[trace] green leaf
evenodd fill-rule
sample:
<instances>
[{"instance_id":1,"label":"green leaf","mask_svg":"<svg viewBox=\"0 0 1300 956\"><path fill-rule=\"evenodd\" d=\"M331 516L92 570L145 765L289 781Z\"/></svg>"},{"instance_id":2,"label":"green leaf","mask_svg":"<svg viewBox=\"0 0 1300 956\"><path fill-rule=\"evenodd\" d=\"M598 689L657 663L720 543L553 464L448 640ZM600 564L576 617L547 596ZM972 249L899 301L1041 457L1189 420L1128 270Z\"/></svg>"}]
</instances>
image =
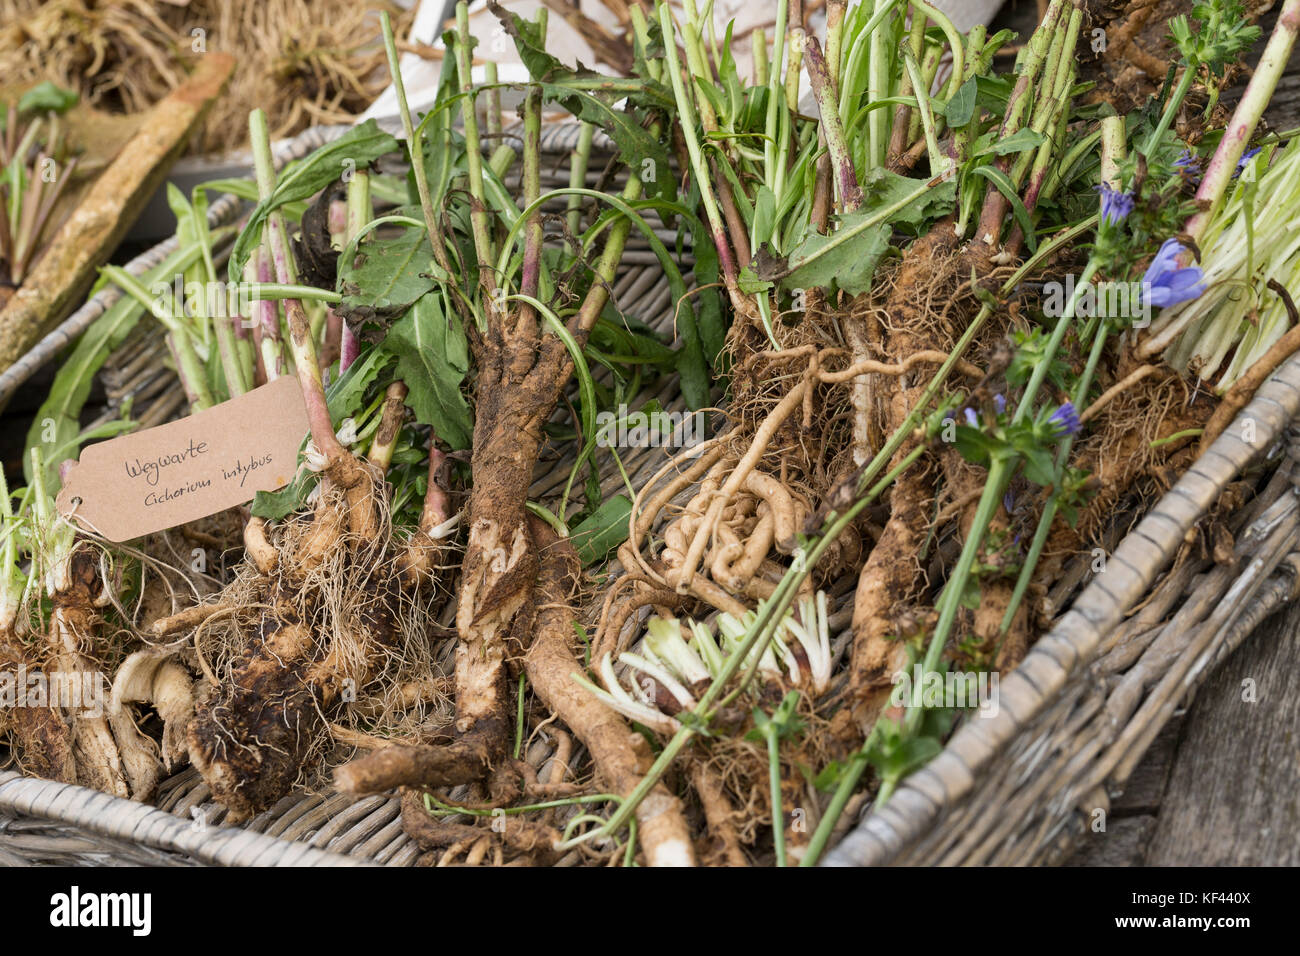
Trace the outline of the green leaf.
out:
<instances>
[{"instance_id":1,"label":"green leaf","mask_svg":"<svg viewBox=\"0 0 1300 956\"><path fill-rule=\"evenodd\" d=\"M229 262L229 274L232 281L241 281L245 263L261 237L263 223L270 213L290 203L306 200L340 178L347 168L364 168L382 156L399 150L401 146L394 137L380 129L374 119L370 119L350 130L342 136L317 150L282 175L271 196L258 204L250 214L246 225L233 246Z\"/></svg>"},{"instance_id":2,"label":"green leaf","mask_svg":"<svg viewBox=\"0 0 1300 956\"><path fill-rule=\"evenodd\" d=\"M983 433L980 429L967 425L959 425L955 430L954 446L964 459L973 464L987 466L994 453L1003 449L1003 443Z\"/></svg>"},{"instance_id":3,"label":"green leaf","mask_svg":"<svg viewBox=\"0 0 1300 956\"><path fill-rule=\"evenodd\" d=\"M390 317L407 310L419 299L436 286L428 271L432 260L432 249L425 231L412 228L395 237L387 239L369 239L358 246L356 255L350 263L340 265L337 290L344 296L336 311L358 322L380 317Z\"/></svg>"},{"instance_id":4,"label":"green leaf","mask_svg":"<svg viewBox=\"0 0 1300 956\"><path fill-rule=\"evenodd\" d=\"M27 91L19 100L17 109L20 114L31 112L49 112L64 113L78 102L78 94L74 91L60 87L47 80Z\"/></svg>"},{"instance_id":5,"label":"green leaf","mask_svg":"<svg viewBox=\"0 0 1300 956\"><path fill-rule=\"evenodd\" d=\"M365 397L380 373L392 363L394 356L378 347L372 347L357 358L342 375L327 390L327 405L332 423L338 428L343 420L360 412L365 404Z\"/></svg>"},{"instance_id":6,"label":"green leaf","mask_svg":"<svg viewBox=\"0 0 1300 956\"><path fill-rule=\"evenodd\" d=\"M944 107L944 113L950 127L957 128L965 126L970 120L974 114L977 95L977 84L976 79L973 75L961 85Z\"/></svg>"},{"instance_id":7,"label":"green leaf","mask_svg":"<svg viewBox=\"0 0 1300 956\"><path fill-rule=\"evenodd\" d=\"M431 426L439 438L455 449L469 448L474 424L469 407L461 391L461 384L469 368L468 341L456 311L444 309L441 295L431 291L418 299L401 319L391 326L380 348L398 358L396 377L402 380L409 390L407 400L418 421Z\"/></svg>"},{"instance_id":8,"label":"green leaf","mask_svg":"<svg viewBox=\"0 0 1300 956\"><path fill-rule=\"evenodd\" d=\"M250 511L254 516L268 520L279 520L298 509L319 477L316 473L300 467L291 482L279 490L270 492L257 491Z\"/></svg>"},{"instance_id":9,"label":"green leaf","mask_svg":"<svg viewBox=\"0 0 1300 956\"><path fill-rule=\"evenodd\" d=\"M863 231L826 254L820 253L833 239L834 235L822 235L811 228L795 247L788 260L789 272L782 280L782 285L789 289L839 289L855 296L869 290L875 268L888 249L891 230L887 224L881 224ZM869 214L860 212L843 217L843 221Z\"/></svg>"},{"instance_id":10,"label":"green leaf","mask_svg":"<svg viewBox=\"0 0 1300 956\"><path fill-rule=\"evenodd\" d=\"M1024 474L1026 479L1041 486L1049 486L1055 484L1055 472L1052 455L1045 449L1041 447L1020 448L1025 460Z\"/></svg>"},{"instance_id":11,"label":"green leaf","mask_svg":"<svg viewBox=\"0 0 1300 956\"><path fill-rule=\"evenodd\" d=\"M921 191L926 180L909 178L881 169L876 169L863 178L864 205L858 211L837 217L838 230L830 235L822 235L809 227L785 263L760 262L759 277L781 279L786 289L811 288L840 289L854 296L868 291L876 267L889 248L889 238L896 227L917 233L951 210L956 194L956 184L950 180ZM905 202L887 221L853 232L878 215L880 209Z\"/></svg>"},{"instance_id":12,"label":"green leaf","mask_svg":"<svg viewBox=\"0 0 1300 956\"><path fill-rule=\"evenodd\" d=\"M950 179L932 187L894 213L888 221L895 226L906 225L917 231L951 212L956 198L956 181ZM917 190L927 180L907 177L881 168L874 168L862 178L861 185L864 197L864 207L853 216L864 216L900 201ZM847 222L853 217L847 216L843 218Z\"/></svg>"},{"instance_id":13,"label":"green leaf","mask_svg":"<svg viewBox=\"0 0 1300 956\"><path fill-rule=\"evenodd\" d=\"M1001 138L995 137L992 140L988 149L979 155L985 155L992 153L1001 156L1036 148L1045 142L1045 136L1028 128L1023 128L1010 136Z\"/></svg>"},{"instance_id":14,"label":"green leaf","mask_svg":"<svg viewBox=\"0 0 1300 956\"><path fill-rule=\"evenodd\" d=\"M749 265L742 267L737 279L737 286L740 291L751 295L764 293L772 289L772 282L759 276Z\"/></svg>"},{"instance_id":15,"label":"green leaf","mask_svg":"<svg viewBox=\"0 0 1300 956\"><path fill-rule=\"evenodd\" d=\"M329 386L326 393L327 405L333 425L338 428L344 419L359 412L365 403L366 396L379 376L393 362L393 356L375 346L360 356L341 377ZM316 473L300 466L291 482L281 489L270 492L258 491L251 508L252 515L269 520L279 520L300 508L319 477Z\"/></svg>"},{"instance_id":16,"label":"green leaf","mask_svg":"<svg viewBox=\"0 0 1300 956\"><path fill-rule=\"evenodd\" d=\"M838 761L832 761L819 772L813 780L813 786L819 791L825 793L831 793L837 788L846 770L846 766Z\"/></svg>"},{"instance_id":17,"label":"green leaf","mask_svg":"<svg viewBox=\"0 0 1300 956\"><path fill-rule=\"evenodd\" d=\"M80 416L97 373L113 350L121 345L144 313L144 307L129 295L124 295L86 329L55 376L47 398L37 411L27 438L27 448L41 446L46 467L46 486L50 494L55 494L60 486L58 467L63 459L78 456L80 448L92 436L80 434ZM143 276L141 281L147 288L188 268L200 258L201 251L196 243L175 252ZM24 467L28 484L32 482L30 455L24 455Z\"/></svg>"},{"instance_id":18,"label":"green leaf","mask_svg":"<svg viewBox=\"0 0 1300 956\"><path fill-rule=\"evenodd\" d=\"M913 770L933 759L942 749L940 741L932 737L914 737L899 742L883 753L878 754L871 762L876 765L883 776L895 780L901 779Z\"/></svg>"},{"instance_id":19,"label":"green leaf","mask_svg":"<svg viewBox=\"0 0 1300 956\"><path fill-rule=\"evenodd\" d=\"M545 39L539 26L490 2L490 7L514 41L521 59L532 77L541 87L543 100L559 103L578 119L595 124L614 140L622 162L641 176L651 194L656 193L666 199L675 198L677 186L670 169L669 155L666 146L648 132L636 113L614 108L615 101L626 100L630 107L651 107L668 110L675 101L664 86L645 77L611 77L596 73L578 64L576 69L570 68L545 50Z\"/></svg>"},{"instance_id":20,"label":"green leaf","mask_svg":"<svg viewBox=\"0 0 1300 956\"><path fill-rule=\"evenodd\" d=\"M570 539L584 567L599 561L627 539L631 509L631 501L625 495L617 495L603 503L600 507L570 532Z\"/></svg>"},{"instance_id":21,"label":"green leaf","mask_svg":"<svg viewBox=\"0 0 1300 956\"><path fill-rule=\"evenodd\" d=\"M996 76L981 76L976 76L977 92L977 107L988 110L995 115L1004 115L1010 95L1014 87L1016 78L1010 75Z\"/></svg>"},{"instance_id":22,"label":"green leaf","mask_svg":"<svg viewBox=\"0 0 1300 956\"><path fill-rule=\"evenodd\" d=\"M759 247L770 240L775 223L776 213L776 198L771 189L765 185L760 185L755 196L754 211L754 228L755 246Z\"/></svg>"}]
</instances>

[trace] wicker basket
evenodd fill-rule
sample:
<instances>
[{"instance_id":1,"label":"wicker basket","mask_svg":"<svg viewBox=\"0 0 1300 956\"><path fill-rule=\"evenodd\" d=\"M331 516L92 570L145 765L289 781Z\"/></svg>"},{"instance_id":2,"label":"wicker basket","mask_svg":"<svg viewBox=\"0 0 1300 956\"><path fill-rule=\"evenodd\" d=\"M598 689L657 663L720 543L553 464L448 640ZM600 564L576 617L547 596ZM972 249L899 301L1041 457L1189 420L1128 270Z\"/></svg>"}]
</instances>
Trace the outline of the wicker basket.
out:
<instances>
[{"instance_id":1,"label":"wicker basket","mask_svg":"<svg viewBox=\"0 0 1300 956\"><path fill-rule=\"evenodd\" d=\"M1038 641L1019 667L1001 681L998 714L988 719L970 719L955 733L941 755L907 779L884 807L868 816L826 859L832 865L921 864L1025 864L1060 862L1119 794L1147 748L1179 707L1186 705L1203 679L1263 620L1296 596L1300 575L1299 443L1290 428L1300 411L1300 355L1285 362L1229 427L1122 541L1050 632ZM1223 565L1185 560L1157 580L1227 485L1263 457L1266 465L1257 496L1235 516L1235 561Z\"/></svg>"},{"instance_id":2,"label":"wicker basket","mask_svg":"<svg viewBox=\"0 0 1300 956\"><path fill-rule=\"evenodd\" d=\"M1214 664L1237 646L1258 622L1294 596L1300 565L1289 555L1300 530L1300 501L1292 487L1293 459L1278 454L1284 429L1300 411L1300 357L1282 367L1235 423L1120 544L1056 625L1001 684L997 717L967 720L937 759L905 781L884 809L869 816L827 856L828 865L930 862L1053 862L1067 853L1093 816L1120 790L1146 747ZM192 768L163 783L152 808L78 787L0 773L0 863L281 864L415 864L422 852L402 830L396 798L295 793L237 829L219 826L225 814ZM157 423L180 413L184 404L173 375L164 365L165 344L159 332L141 327L114 355L102 372L111 418L129 396L139 419ZM1230 568L1187 560L1157 581L1193 526L1246 466L1271 450L1259 492L1238 517L1238 562ZM618 306L664 332L672 329L672 294L648 245L634 233L613 287ZM0 399L88 326L118 295L111 289L101 292L0 380ZM566 161L577 140L576 124L556 124L543 130L544 188L568 184ZM854 578L849 575L832 588L834 653L848 649ZM543 502L559 494L573 460L571 455L541 463L529 496ZM662 467L663 449L630 450L622 464L636 486ZM290 143L278 159L303 155L342 132L341 128L311 129ZM641 396L671 410L683 409L674 379ZM171 251L166 242L130 263L131 272L143 272ZM210 210L213 223L233 221L241 206L225 198ZM601 475L604 495L616 492L624 479L613 467ZM589 180L601 174L597 154L611 145L598 133ZM1240 422L1254 420L1254 442L1242 442ZM539 767L550 753L543 745L527 758Z\"/></svg>"},{"instance_id":3,"label":"wicker basket","mask_svg":"<svg viewBox=\"0 0 1300 956\"><path fill-rule=\"evenodd\" d=\"M189 767L161 784L153 808L79 787L0 772L0 865L12 863L294 865L367 862L392 866L414 865L422 852L400 826L398 799L296 792L238 828L221 828L227 810L211 800L209 789L196 771ZM184 413L185 398L168 363L164 333L153 323L141 323L113 354L99 374L108 401L94 425L119 418L125 401L132 401L132 417L148 427ZM658 331L672 333L674 307L671 290L655 255L645 238L633 232L613 285L613 299L621 310L642 319ZM0 378L0 401L73 340L121 296L115 288L105 288ZM542 188L569 186L568 161L578 139L578 124L557 122L542 129ZM529 497L543 502L559 496L574 460L571 454L541 462ZM347 127L322 127L306 131L276 153L277 164L301 157L341 134ZM663 464L664 448L629 449L621 459L633 482L645 481ZM598 130L594 138L587 186L597 185L614 145ZM655 399L668 411L684 410L674 376L642 395L640 401ZM175 250L174 237L136 258L126 268L138 276ZM210 225L233 223L243 206L226 196L211 206ZM602 493L610 496L622 486L623 476L612 466L602 477ZM531 749L526 758L540 768L555 748L542 745ZM670 250L678 241L677 233L658 233Z\"/></svg>"}]
</instances>

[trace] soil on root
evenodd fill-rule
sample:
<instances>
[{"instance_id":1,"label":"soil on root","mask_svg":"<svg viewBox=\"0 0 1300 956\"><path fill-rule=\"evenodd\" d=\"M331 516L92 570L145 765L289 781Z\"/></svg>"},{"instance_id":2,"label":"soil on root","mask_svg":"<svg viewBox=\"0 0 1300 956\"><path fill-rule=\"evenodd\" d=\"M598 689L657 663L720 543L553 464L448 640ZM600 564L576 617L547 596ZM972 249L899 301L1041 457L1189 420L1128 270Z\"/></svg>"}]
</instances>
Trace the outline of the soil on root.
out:
<instances>
[{"instance_id":1,"label":"soil on root","mask_svg":"<svg viewBox=\"0 0 1300 956\"><path fill-rule=\"evenodd\" d=\"M282 523L267 543L274 558L261 568L249 562L214 602L232 607L234 613L212 616L198 625L194 637L201 666L213 681L198 703L187 736L192 762L236 821L272 805L296 785L319 786L320 774L350 755L354 739L377 736L398 741L419 739L427 720L447 714L438 643L430 639L431 621L440 603L435 592L400 581L407 542L386 524L386 492L377 484L359 505L355 493L325 488L312 516ZM357 506L371 509L379 522L378 534L367 538L348 530L344 514Z\"/></svg>"}]
</instances>

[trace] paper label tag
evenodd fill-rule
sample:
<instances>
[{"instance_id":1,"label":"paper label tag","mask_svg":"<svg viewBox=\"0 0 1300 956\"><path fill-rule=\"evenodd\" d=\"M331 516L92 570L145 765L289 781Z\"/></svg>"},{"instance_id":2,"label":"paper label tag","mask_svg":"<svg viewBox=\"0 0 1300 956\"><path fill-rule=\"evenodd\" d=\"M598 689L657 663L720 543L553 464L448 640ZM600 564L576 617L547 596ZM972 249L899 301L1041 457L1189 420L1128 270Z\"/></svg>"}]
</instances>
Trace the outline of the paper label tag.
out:
<instances>
[{"instance_id":1,"label":"paper label tag","mask_svg":"<svg viewBox=\"0 0 1300 956\"><path fill-rule=\"evenodd\" d=\"M186 523L251 501L257 491L274 491L290 483L296 472L298 450L309 429L303 397L297 379L287 375L238 397L180 420L88 446L68 474L55 502L61 514L110 540L120 542Z\"/></svg>"}]
</instances>

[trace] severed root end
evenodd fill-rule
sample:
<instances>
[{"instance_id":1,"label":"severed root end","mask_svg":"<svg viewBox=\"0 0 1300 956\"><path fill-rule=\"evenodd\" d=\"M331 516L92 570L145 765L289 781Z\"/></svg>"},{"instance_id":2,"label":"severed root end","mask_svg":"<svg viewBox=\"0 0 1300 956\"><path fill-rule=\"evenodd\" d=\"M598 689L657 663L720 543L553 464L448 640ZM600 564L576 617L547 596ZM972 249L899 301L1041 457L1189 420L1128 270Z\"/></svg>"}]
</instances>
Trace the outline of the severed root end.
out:
<instances>
[{"instance_id":1,"label":"severed root end","mask_svg":"<svg viewBox=\"0 0 1300 956\"><path fill-rule=\"evenodd\" d=\"M535 520L530 527L542 559L535 636L524 663L530 683L539 697L588 747L599 775L612 792L628 795L637 787L650 761L649 749L641 735L632 731L619 715L605 706L572 678L583 667L571 648L574 617L570 601L578 562L569 541L559 539L549 527ZM681 801L660 782L636 809L639 837L647 862L653 866L695 866L695 856Z\"/></svg>"},{"instance_id":2,"label":"severed root end","mask_svg":"<svg viewBox=\"0 0 1300 956\"><path fill-rule=\"evenodd\" d=\"M484 728L442 744L387 747L351 761L334 771L335 787L341 792L356 795L380 793L402 786L448 787L483 779L489 763L489 734Z\"/></svg>"}]
</instances>

